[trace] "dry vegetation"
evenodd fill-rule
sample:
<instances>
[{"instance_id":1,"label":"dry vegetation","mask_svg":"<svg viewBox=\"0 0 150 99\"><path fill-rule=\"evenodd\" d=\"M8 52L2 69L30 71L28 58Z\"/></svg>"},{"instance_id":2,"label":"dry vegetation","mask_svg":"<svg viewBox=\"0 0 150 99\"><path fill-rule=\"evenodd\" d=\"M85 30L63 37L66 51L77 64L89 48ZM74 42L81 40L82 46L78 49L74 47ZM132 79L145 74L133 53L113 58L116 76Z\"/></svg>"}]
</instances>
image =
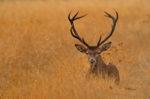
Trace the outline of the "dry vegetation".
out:
<instances>
[{"instance_id":1,"label":"dry vegetation","mask_svg":"<svg viewBox=\"0 0 150 99\"><path fill-rule=\"evenodd\" d=\"M10 0L1 0L5 2L0 2L0 99L134 99L150 99L150 49L150 13L149 0L106 0L90 0L85 1L61 0L53 1L55 0L31 1L27 0L25 1L7 2ZM71 36L69 32L70 25L67 19L67 16L70 10L75 13L75 11L80 10L80 15L86 13L89 15L75 24L79 32L90 44L95 44L97 41L101 31L104 37L109 32L110 28L111 20L104 17L104 10L114 14L112 8L115 8L119 13L119 20L114 34L110 40L113 42L109 51L104 53L103 56L107 63L111 62L116 65L120 72L121 82L119 86L115 86L113 83L101 80L91 79L88 80L84 78L89 67L86 55L80 53L75 49L74 44L79 42L73 38ZM109 89L111 85L113 89Z\"/></svg>"}]
</instances>

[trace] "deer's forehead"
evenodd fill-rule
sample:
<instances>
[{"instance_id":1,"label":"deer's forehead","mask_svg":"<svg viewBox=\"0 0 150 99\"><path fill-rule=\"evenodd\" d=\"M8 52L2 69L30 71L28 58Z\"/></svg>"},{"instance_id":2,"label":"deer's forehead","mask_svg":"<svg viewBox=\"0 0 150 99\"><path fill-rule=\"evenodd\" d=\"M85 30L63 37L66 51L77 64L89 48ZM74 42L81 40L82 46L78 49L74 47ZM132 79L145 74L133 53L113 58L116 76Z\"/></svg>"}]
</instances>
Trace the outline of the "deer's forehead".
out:
<instances>
[{"instance_id":1,"label":"deer's forehead","mask_svg":"<svg viewBox=\"0 0 150 99\"><path fill-rule=\"evenodd\" d=\"M88 49L88 53L96 53L97 51L97 49Z\"/></svg>"}]
</instances>

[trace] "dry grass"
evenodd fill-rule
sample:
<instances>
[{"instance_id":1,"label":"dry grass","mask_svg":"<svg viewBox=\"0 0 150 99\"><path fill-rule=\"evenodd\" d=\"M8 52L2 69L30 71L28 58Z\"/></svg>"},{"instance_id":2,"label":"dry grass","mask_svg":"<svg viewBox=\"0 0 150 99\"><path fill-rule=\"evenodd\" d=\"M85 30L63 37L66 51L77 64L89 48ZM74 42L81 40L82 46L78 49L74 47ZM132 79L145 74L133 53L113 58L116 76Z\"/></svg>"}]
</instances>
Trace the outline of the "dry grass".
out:
<instances>
[{"instance_id":1,"label":"dry grass","mask_svg":"<svg viewBox=\"0 0 150 99\"><path fill-rule=\"evenodd\" d=\"M119 0L97 1L99 0L76 1L70 0L54 1L42 0L44 1L8 2L0 2L0 98L3 99L134 99L150 99L150 51L150 38L150 13L149 0L133 0L131 1L127 0L123 1ZM113 83L101 80L92 79L88 80L84 78L89 67L86 55L80 53L75 49L74 44L79 42L73 38L71 36L69 32L70 25L67 19L67 15L70 10L74 11L80 10L80 14L88 13L88 16L76 23L76 26L81 35L91 44L95 44L98 40L99 34L102 31L103 36L106 36L110 29L111 20L109 20L102 15L104 10L114 14L112 8L116 8L119 13L119 21L114 34L110 40L113 42L112 46L109 51L105 52L103 55L104 59L107 63L111 62L116 65L120 72L121 82L119 86L115 86ZM113 89L109 89L111 85Z\"/></svg>"}]
</instances>

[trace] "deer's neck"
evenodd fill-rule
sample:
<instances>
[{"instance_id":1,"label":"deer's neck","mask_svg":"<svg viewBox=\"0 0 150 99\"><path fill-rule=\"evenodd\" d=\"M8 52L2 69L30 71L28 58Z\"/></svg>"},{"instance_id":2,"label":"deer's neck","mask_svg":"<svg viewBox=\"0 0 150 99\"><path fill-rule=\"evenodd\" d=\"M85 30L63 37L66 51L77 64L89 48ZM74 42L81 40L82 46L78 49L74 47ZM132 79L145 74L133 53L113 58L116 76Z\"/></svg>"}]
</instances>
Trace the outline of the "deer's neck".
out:
<instances>
[{"instance_id":1,"label":"deer's neck","mask_svg":"<svg viewBox=\"0 0 150 99\"><path fill-rule=\"evenodd\" d=\"M99 73L97 72L102 73L102 70L103 72L106 68L106 65L101 56L99 55L96 60L96 64L92 66L91 64L91 71L94 73Z\"/></svg>"}]
</instances>

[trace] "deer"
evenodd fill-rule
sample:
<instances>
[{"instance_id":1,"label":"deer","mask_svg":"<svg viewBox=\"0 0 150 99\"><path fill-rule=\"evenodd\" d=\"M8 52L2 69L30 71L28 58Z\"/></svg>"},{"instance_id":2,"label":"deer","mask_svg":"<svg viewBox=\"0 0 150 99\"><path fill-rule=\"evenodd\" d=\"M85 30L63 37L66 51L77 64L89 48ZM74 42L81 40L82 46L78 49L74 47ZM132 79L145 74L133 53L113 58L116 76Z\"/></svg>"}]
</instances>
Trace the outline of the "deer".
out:
<instances>
[{"instance_id":1,"label":"deer","mask_svg":"<svg viewBox=\"0 0 150 99\"><path fill-rule=\"evenodd\" d=\"M106 51L107 50L111 47L112 42L110 41L106 43L105 42L111 37L114 32L116 25L116 24L118 20L118 12L115 10L114 9L116 16L116 17L113 16L107 12L104 11L105 15L103 16L110 18L113 22L111 30L109 34L102 40L102 35L100 35L99 39L96 46L91 46L87 43L86 42L84 39L85 38L81 38L78 33L75 27L74 22L75 21L82 18L86 16L86 14L81 16L78 16L79 10L71 19L71 11L68 15L68 19L70 23L71 26L70 31L71 35L76 39L80 41L83 45L79 44L75 44L75 46L79 52L80 51L81 53L85 53L88 57L88 59L90 66L89 70L87 74L89 75L92 74L96 76L100 75L101 78L104 79L107 77L113 79L116 84L118 85L120 82L119 72L116 66L111 63L107 64L103 61L101 54L101 53Z\"/></svg>"}]
</instances>

